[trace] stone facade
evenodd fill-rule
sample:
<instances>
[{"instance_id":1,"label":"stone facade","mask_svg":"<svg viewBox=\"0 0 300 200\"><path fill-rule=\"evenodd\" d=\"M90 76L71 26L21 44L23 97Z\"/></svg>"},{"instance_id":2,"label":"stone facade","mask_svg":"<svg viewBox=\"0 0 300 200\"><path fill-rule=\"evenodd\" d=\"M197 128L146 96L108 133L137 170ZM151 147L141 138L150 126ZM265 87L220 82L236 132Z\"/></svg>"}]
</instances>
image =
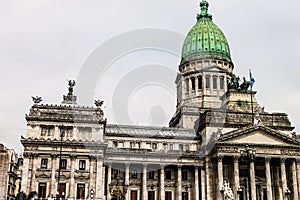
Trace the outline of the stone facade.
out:
<instances>
[{"instance_id":1,"label":"stone facade","mask_svg":"<svg viewBox=\"0 0 300 200\"><path fill-rule=\"evenodd\" d=\"M14 200L16 196L16 192L18 191L18 181L17 183L18 177L18 157L15 151L10 149L6 149L3 144L0 144L0 195L1 199L10 200Z\"/></svg>"},{"instance_id":2,"label":"stone facade","mask_svg":"<svg viewBox=\"0 0 300 200\"><path fill-rule=\"evenodd\" d=\"M298 200L300 193L300 141L294 132L286 113L270 113L265 111L255 98L256 91L247 88L253 83L245 80L241 85L233 72L234 68L226 38L212 21L212 16L207 13L208 5L207 1L201 1L201 12L184 45L184 55L179 67L179 74L176 80L178 95L176 112L170 121L169 127L156 127L107 124L101 107L104 102L97 100L94 107L81 106L76 103L77 98L73 93L74 81L69 81L69 93L64 96L61 104L42 104L40 97L33 97L34 103L26 117L27 123L27 135L22 137L21 141L24 146L24 159L21 191L28 193L35 191L39 199L51 199L57 195L66 199L85 199L110 200L119 198L129 200L219 200L223 199L256 200ZM196 33L197 41L192 39Z\"/></svg>"}]
</instances>

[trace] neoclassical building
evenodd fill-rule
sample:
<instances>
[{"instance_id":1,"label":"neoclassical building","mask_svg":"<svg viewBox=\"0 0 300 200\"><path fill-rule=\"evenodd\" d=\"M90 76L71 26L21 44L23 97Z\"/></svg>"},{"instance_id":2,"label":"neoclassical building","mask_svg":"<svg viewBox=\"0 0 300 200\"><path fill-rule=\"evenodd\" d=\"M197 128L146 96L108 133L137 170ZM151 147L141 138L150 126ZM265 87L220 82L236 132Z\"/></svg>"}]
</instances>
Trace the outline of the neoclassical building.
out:
<instances>
[{"instance_id":1,"label":"neoclassical building","mask_svg":"<svg viewBox=\"0 0 300 200\"><path fill-rule=\"evenodd\" d=\"M225 36L219 27L213 23L212 16L208 11L208 3L204 0L200 4L201 10L196 23L189 32L183 45L181 61L179 67L179 74L175 82L177 86L177 101L176 112L170 121L169 127L156 127L108 124L101 107L104 101L95 100L95 106L83 106L76 103L77 98L73 93L74 81L69 81L69 93L63 97L63 102L56 104L41 104L41 97L33 97L34 103L26 116L27 124L27 135L20 138L24 148L23 174L21 190L27 193L35 191L39 199L53 198L57 195L65 199L87 199L108 200L112 199L143 200L219 200L223 199L258 200L298 200L300 191L300 143L286 113L267 113L255 98L256 91L252 91L253 81L239 81L239 77L233 73L234 64L231 58L229 45Z\"/></svg>"}]
</instances>

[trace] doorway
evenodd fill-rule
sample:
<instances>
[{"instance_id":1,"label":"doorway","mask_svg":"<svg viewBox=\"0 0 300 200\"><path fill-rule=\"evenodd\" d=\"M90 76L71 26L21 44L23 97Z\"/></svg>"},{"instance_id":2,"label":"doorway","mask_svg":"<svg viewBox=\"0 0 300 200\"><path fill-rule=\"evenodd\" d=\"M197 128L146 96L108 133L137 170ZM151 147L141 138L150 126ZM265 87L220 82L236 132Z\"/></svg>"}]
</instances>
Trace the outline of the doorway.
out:
<instances>
[{"instance_id":1,"label":"doorway","mask_svg":"<svg viewBox=\"0 0 300 200\"><path fill-rule=\"evenodd\" d=\"M132 190L131 193L131 200L137 200L137 191Z\"/></svg>"}]
</instances>

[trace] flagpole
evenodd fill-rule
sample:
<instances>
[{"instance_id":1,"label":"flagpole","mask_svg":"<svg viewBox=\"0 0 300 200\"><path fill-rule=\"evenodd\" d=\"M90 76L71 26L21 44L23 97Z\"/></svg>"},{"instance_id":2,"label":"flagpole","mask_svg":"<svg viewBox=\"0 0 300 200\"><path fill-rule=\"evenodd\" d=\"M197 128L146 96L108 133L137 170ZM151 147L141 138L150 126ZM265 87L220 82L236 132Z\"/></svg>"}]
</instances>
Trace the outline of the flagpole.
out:
<instances>
[{"instance_id":1,"label":"flagpole","mask_svg":"<svg viewBox=\"0 0 300 200\"><path fill-rule=\"evenodd\" d=\"M251 84L250 91L251 99L251 103L252 117L252 124L254 124L254 114L253 99L252 93L253 89L253 86L254 82L253 84L253 79L251 71L251 69L249 69L250 78Z\"/></svg>"}]
</instances>

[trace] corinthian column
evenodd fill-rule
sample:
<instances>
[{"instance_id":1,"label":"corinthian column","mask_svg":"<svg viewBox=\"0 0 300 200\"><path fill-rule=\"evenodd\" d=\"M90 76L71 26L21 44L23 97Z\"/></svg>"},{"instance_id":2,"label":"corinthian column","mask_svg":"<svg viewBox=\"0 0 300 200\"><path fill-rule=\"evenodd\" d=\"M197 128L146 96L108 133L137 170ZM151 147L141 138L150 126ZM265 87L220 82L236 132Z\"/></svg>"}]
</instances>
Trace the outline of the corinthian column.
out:
<instances>
[{"instance_id":1,"label":"corinthian column","mask_svg":"<svg viewBox=\"0 0 300 200\"><path fill-rule=\"evenodd\" d=\"M24 153L23 155L24 159L23 164L23 169L21 185L21 191L22 191L27 194L29 193L28 189L28 185L29 181L28 182L30 163L30 154L28 153ZM54 178L54 183L55 181L55 176Z\"/></svg>"},{"instance_id":2,"label":"corinthian column","mask_svg":"<svg viewBox=\"0 0 300 200\"><path fill-rule=\"evenodd\" d=\"M142 192L143 198L141 199L146 200L147 200L147 166L145 163L143 166L143 183L142 183L143 185L142 190L143 190Z\"/></svg>"},{"instance_id":3,"label":"corinthian column","mask_svg":"<svg viewBox=\"0 0 300 200\"><path fill-rule=\"evenodd\" d=\"M182 200L182 174L181 165L178 165L177 182L177 200Z\"/></svg>"},{"instance_id":4,"label":"corinthian column","mask_svg":"<svg viewBox=\"0 0 300 200\"><path fill-rule=\"evenodd\" d=\"M111 182L111 163L108 163L107 178L107 199L110 200L111 198L109 186Z\"/></svg>"},{"instance_id":5,"label":"corinthian column","mask_svg":"<svg viewBox=\"0 0 300 200\"><path fill-rule=\"evenodd\" d=\"M286 169L285 164L286 158L281 158L280 161L281 171L281 175L282 187L283 199L286 199L286 195L285 192L286 192L288 188L287 186L286 173Z\"/></svg>"},{"instance_id":6,"label":"corinthian column","mask_svg":"<svg viewBox=\"0 0 300 200\"><path fill-rule=\"evenodd\" d=\"M201 171L201 200L206 200L206 181L205 166L205 161L203 161L201 167L200 165Z\"/></svg>"},{"instance_id":7,"label":"corinthian column","mask_svg":"<svg viewBox=\"0 0 300 200\"><path fill-rule=\"evenodd\" d=\"M296 164L294 159L292 162L292 172L293 188L293 199L299 199L298 196L298 190L297 179Z\"/></svg>"},{"instance_id":8,"label":"corinthian column","mask_svg":"<svg viewBox=\"0 0 300 200\"><path fill-rule=\"evenodd\" d=\"M234 163L234 187L235 185L234 190L235 199L239 199L238 195L238 191L240 187L239 176L239 156L235 156L233 157Z\"/></svg>"},{"instance_id":9,"label":"corinthian column","mask_svg":"<svg viewBox=\"0 0 300 200\"><path fill-rule=\"evenodd\" d=\"M271 158L270 157L266 157L265 160L265 169L266 177L267 193L267 199L270 200L268 199L272 200L273 199L272 188L271 172L270 171L270 162Z\"/></svg>"},{"instance_id":10,"label":"corinthian column","mask_svg":"<svg viewBox=\"0 0 300 200\"><path fill-rule=\"evenodd\" d=\"M165 200L165 196L164 185L164 178L165 176L164 167L162 164L160 171L160 200Z\"/></svg>"},{"instance_id":11,"label":"corinthian column","mask_svg":"<svg viewBox=\"0 0 300 200\"><path fill-rule=\"evenodd\" d=\"M103 169L103 161L101 157L97 157L96 170L96 185L95 196L97 200L103 198L104 194L104 192L102 188L104 188L103 179L103 171L106 171L104 170Z\"/></svg>"},{"instance_id":12,"label":"corinthian column","mask_svg":"<svg viewBox=\"0 0 300 200\"><path fill-rule=\"evenodd\" d=\"M218 188L217 195L218 199L222 199L222 195L221 191L223 187L223 163L222 161L224 156L223 155L219 155L217 156L218 164L217 163L218 171Z\"/></svg>"},{"instance_id":13,"label":"corinthian column","mask_svg":"<svg viewBox=\"0 0 300 200\"><path fill-rule=\"evenodd\" d=\"M75 168L76 157L75 155L71 155L70 160L71 158L71 168L70 179L70 183L69 190L70 198L75 198L75 178L74 180Z\"/></svg>"},{"instance_id":14,"label":"corinthian column","mask_svg":"<svg viewBox=\"0 0 300 200\"><path fill-rule=\"evenodd\" d=\"M195 200L199 200L199 171L198 166L195 166Z\"/></svg>"},{"instance_id":15,"label":"corinthian column","mask_svg":"<svg viewBox=\"0 0 300 200\"><path fill-rule=\"evenodd\" d=\"M296 160L296 165L297 175L298 189L298 196L300 196L299 191L300 193L300 160L298 157Z\"/></svg>"},{"instance_id":16,"label":"corinthian column","mask_svg":"<svg viewBox=\"0 0 300 200\"><path fill-rule=\"evenodd\" d=\"M37 191L36 188L37 190L36 185L36 174L37 164L38 166L37 162L38 154L33 154L32 168L31 181L31 191Z\"/></svg>"},{"instance_id":17,"label":"corinthian column","mask_svg":"<svg viewBox=\"0 0 300 200\"><path fill-rule=\"evenodd\" d=\"M256 200L256 188L255 173L255 168L254 161L250 161L250 177L251 193L251 200Z\"/></svg>"},{"instance_id":18,"label":"corinthian column","mask_svg":"<svg viewBox=\"0 0 300 200\"><path fill-rule=\"evenodd\" d=\"M130 165L131 164L127 163L125 165L125 185L129 186L129 169ZM129 198L129 192L127 192L126 195L125 199L128 200Z\"/></svg>"}]
</instances>

